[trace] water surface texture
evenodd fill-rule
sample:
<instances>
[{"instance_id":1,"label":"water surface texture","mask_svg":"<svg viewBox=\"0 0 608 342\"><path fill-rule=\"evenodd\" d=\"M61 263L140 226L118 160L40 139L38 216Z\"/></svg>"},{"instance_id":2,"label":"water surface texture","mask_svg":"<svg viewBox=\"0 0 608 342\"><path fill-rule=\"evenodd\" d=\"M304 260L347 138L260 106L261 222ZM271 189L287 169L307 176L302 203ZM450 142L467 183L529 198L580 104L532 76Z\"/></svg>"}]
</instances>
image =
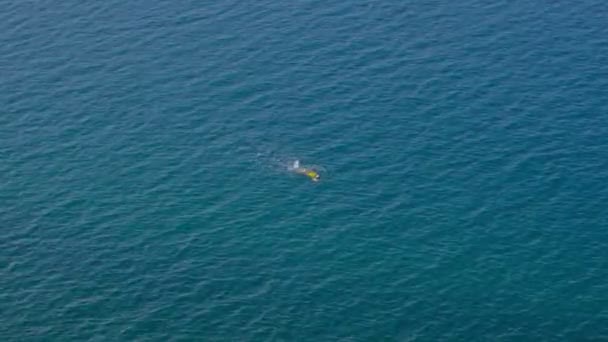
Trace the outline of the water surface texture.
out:
<instances>
[{"instance_id":1,"label":"water surface texture","mask_svg":"<svg viewBox=\"0 0 608 342\"><path fill-rule=\"evenodd\" d=\"M608 6L605 0L557 1L429 1L389 0L261 1L148 1L0 0L0 333L3 341L608 341ZM321 183L288 172L285 165L294 160L323 167Z\"/></svg>"}]
</instances>

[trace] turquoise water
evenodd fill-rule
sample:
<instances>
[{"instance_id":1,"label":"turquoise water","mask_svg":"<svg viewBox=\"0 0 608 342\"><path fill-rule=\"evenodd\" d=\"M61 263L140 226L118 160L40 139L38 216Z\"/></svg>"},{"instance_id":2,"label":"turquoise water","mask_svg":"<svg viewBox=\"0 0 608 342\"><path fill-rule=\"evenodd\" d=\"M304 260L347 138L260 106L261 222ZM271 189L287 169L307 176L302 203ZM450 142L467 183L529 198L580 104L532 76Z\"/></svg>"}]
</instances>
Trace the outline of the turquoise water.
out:
<instances>
[{"instance_id":1,"label":"turquoise water","mask_svg":"<svg viewBox=\"0 0 608 342\"><path fill-rule=\"evenodd\" d=\"M0 340L11 341L598 341L608 339L608 9L602 0L572 2L534 1L256 1L28 1L4 0L0 16ZM286 165L296 159L324 168L322 181L316 184L287 171Z\"/></svg>"}]
</instances>

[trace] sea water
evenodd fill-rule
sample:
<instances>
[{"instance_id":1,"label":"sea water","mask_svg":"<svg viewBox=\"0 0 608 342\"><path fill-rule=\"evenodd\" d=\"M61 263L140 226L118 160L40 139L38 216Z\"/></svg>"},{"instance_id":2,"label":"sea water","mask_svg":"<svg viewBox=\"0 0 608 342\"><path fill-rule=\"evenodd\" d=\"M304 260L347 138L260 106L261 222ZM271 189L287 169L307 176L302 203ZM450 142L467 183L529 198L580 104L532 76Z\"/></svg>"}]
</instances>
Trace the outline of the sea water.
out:
<instances>
[{"instance_id":1,"label":"sea water","mask_svg":"<svg viewBox=\"0 0 608 342\"><path fill-rule=\"evenodd\" d=\"M600 341L608 338L608 9L602 0L566 1L233 1L30 1L4 0L0 12L0 335L1 341ZM318 184L286 168L295 160L324 168Z\"/></svg>"}]
</instances>

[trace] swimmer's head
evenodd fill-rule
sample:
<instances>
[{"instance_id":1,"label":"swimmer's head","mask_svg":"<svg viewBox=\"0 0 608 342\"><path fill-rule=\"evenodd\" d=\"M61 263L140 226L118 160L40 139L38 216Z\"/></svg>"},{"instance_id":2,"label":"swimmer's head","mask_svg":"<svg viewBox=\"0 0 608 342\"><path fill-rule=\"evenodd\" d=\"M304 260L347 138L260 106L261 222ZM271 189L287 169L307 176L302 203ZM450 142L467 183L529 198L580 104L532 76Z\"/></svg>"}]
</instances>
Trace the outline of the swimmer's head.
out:
<instances>
[{"instance_id":1,"label":"swimmer's head","mask_svg":"<svg viewBox=\"0 0 608 342\"><path fill-rule=\"evenodd\" d=\"M306 173L306 174L311 180L316 182L317 181L320 179L320 176L316 171L312 170L308 170Z\"/></svg>"}]
</instances>

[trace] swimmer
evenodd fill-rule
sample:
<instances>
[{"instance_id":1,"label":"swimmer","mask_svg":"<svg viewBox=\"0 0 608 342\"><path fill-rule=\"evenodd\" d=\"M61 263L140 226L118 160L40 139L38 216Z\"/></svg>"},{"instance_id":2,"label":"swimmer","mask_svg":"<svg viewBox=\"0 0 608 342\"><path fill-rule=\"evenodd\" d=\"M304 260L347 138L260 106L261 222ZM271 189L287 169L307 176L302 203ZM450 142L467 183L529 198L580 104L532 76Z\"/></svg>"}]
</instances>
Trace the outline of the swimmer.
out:
<instances>
[{"instance_id":1,"label":"swimmer","mask_svg":"<svg viewBox=\"0 0 608 342\"><path fill-rule=\"evenodd\" d=\"M290 169L297 173L305 175L309 177L312 181L317 182L320 180L320 174L316 171L312 169L304 167L301 167L299 162L297 159L293 164L293 165Z\"/></svg>"}]
</instances>

